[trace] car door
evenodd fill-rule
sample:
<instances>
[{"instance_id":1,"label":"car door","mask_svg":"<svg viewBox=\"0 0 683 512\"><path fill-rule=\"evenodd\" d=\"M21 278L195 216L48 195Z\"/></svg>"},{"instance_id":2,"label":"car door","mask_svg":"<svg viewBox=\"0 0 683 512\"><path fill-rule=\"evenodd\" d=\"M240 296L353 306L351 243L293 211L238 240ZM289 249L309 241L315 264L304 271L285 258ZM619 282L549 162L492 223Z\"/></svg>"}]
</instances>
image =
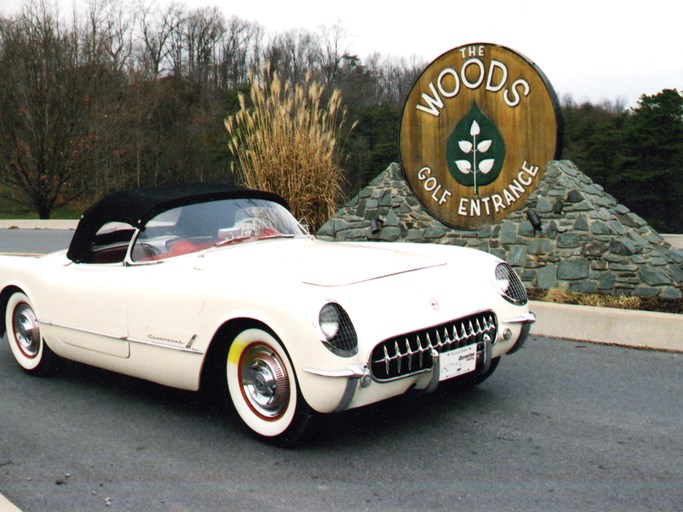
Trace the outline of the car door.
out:
<instances>
[{"instance_id":1,"label":"car door","mask_svg":"<svg viewBox=\"0 0 683 512\"><path fill-rule=\"evenodd\" d=\"M52 330L62 343L89 351L121 358L129 358L129 350L126 312L127 310L128 268L121 263L106 264L84 263L73 263L56 269L49 277L49 287L48 292L53 298L45 320L50 323Z\"/></svg>"},{"instance_id":2,"label":"car door","mask_svg":"<svg viewBox=\"0 0 683 512\"><path fill-rule=\"evenodd\" d=\"M129 269L131 282L128 292L128 323L129 335L132 343L142 343L180 350L191 349L196 338L202 331L202 325L207 298L201 296L198 289L202 280L201 272L195 269L192 263L193 257L180 262L164 262L148 265L133 266Z\"/></svg>"}]
</instances>

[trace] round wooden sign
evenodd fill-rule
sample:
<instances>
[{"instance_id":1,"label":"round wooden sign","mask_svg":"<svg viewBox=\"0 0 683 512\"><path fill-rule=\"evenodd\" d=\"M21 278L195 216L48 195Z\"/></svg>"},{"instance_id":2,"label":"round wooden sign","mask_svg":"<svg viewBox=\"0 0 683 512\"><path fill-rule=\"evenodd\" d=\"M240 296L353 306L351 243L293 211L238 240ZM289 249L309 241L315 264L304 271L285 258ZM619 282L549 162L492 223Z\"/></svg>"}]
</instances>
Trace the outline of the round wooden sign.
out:
<instances>
[{"instance_id":1,"label":"round wooden sign","mask_svg":"<svg viewBox=\"0 0 683 512\"><path fill-rule=\"evenodd\" d=\"M562 128L558 101L552 87L539 68L520 54L502 46L491 44L468 44L454 49L438 57L421 75L411 90L404 107L400 131L400 147L403 170L409 186L428 211L444 224L457 228L474 229L499 222L513 211L521 207L536 186L548 161L559 158L561 151Z\"/></svg>"}]
</instances>

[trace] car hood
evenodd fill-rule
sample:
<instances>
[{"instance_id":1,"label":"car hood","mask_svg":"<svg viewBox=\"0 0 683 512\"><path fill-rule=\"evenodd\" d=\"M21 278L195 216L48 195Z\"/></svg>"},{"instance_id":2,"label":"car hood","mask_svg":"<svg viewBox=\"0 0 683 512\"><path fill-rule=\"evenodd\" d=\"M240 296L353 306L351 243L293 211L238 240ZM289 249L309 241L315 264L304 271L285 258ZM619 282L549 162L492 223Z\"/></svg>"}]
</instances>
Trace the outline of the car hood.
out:
<instances>
[{"instance_id":1,"label":"car hood","mask_svg":"<svg viewBox=\"0 0 683 512\"><path fill-rule=\"evenodd\" d=\"M348 285L446 264L445 260L411 251L376 245L308 240L289 240L280 239L227 248L207 255L200 264L201 268L208 270L215 265L220 265L224 257L230 259L232 264L243 262L246 268L257 268L266 269L288 275L305 284L329 287Z\"/></svg>"},{"instance_id":2,"label":"car hood","mask_svg":"<svg viewBox=\"0 0 683 512\"><path fill-rule=\"evenodd\" d=\"M324 286L339 286L357 283L394 275L444 265L446 261L402 250L398 250L385 247L370 247L358 244L324 243L318 242L312 246L311 250L301 257L302 271L301 279L303 283Z\"/></svg>"}]
</instances>

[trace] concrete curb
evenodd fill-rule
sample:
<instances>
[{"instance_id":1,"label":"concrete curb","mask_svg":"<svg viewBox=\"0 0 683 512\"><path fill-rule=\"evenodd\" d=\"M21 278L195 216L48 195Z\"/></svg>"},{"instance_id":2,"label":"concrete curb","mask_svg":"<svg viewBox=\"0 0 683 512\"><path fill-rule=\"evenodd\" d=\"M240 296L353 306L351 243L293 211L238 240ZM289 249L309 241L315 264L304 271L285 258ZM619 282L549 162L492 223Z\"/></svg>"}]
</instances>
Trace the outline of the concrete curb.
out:
<instances>
[{"instance_id":1,"label":"concrete curb","mask_svg":"<svg viewBox=\"0 0 683 512\"><path fill-rule=\"evenodd\" d=\"M37 229L72 230L74 230L78 224L78 220L47 220L31 219L27 220L7 219L0 219L0 229L24 229L28 230Z\"/></svg>"},{"instance_id":2,"label":"concrete curb","mask_svg":"<svg viewBox=\"0 0 683 512\"><path fill-rule=\"evenodd\" d=\"M628 310L612 308L559 304L536 301L530 301L530 308L538 317L531 330L531 334L553 337L647 349L683 352L683 315L677 314Z\"/></svg>"},{"instance_id":3,"label":"concrete curb","mask_svg":"<svg viewBox=\"0 0 683 512\"><path fill-rule=\"evenodd\" d=\"M681 250L683 249L683 235L679 234L660 234L665 241L672 245L673 248Z\"/></svg>"}]
</instances>

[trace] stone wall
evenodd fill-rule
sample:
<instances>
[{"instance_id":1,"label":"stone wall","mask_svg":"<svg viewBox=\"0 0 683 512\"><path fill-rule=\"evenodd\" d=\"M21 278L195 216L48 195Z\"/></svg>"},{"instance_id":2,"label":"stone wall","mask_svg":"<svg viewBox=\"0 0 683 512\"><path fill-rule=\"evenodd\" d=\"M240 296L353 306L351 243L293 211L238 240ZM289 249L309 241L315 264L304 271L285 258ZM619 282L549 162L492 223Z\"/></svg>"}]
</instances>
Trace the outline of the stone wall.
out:
<instances>
[{"instance_id":1,"label":"stone wall","mask_svg":"<svg viewBox=\"0 0 683 512\"><path fill-rule=\"evenodd\" d=\"M519 273L527 287L547 289L558 288L594 293L652 296L677 299L683 297L683 253L673 248L640 217L618 202L568 161L552 161L548 166L537 188L522 208L512 213L499 224L472 231L449 228L432 217L421 205L409 189L397 164L392 164L325 224L317 234L319 238L331 240L365 241L369 240L448 244L471 247L492 253L508 261ZM531 208L537 212L542 222L541 230L535 230L526 214Z\"/></svg>"}]
</instances>

